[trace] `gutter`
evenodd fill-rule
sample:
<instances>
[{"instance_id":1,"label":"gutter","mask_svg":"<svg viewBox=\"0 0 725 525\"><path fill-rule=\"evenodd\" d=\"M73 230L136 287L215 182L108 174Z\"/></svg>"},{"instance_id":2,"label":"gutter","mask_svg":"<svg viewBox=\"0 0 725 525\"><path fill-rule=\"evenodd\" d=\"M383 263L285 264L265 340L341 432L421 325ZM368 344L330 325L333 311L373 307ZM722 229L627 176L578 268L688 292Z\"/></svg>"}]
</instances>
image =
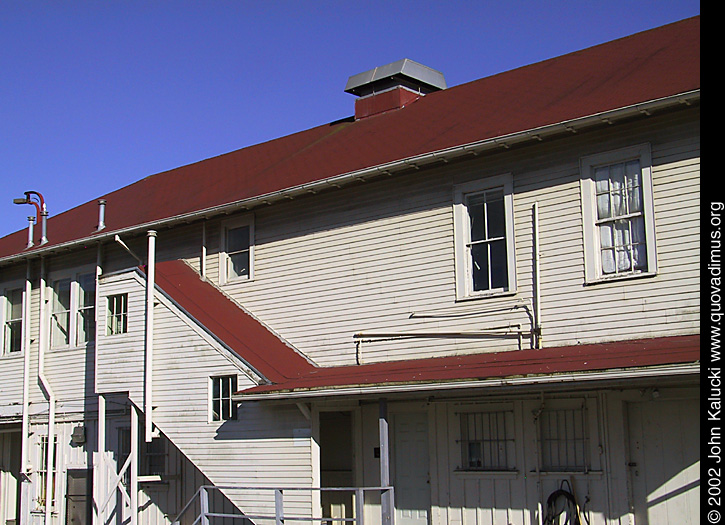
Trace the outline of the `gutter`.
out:
<instances>
[{"instance_id":1,"label":"gutter","mask_svg":"<svg viewBox=\"0 0 725 525\"><path fill-rule=\"evenodd\" d=\"M27 252L0 258L0 265L10 263L24 258L66 249L96 241L112 240L116 235L136 233L153 228L160 228L176 224L247 209L260 205L340 186L350 182L361 181L382 175L391 175L396 172L469 155L502 148L509 149L512 145L533 141L540 141L545 137L567 133L575 133L580 129L605 123L610 124L617 120L635 116L648 115L653 111L684 104L689 105L700 99L700 89L556 123L418 155L334 176L329 178L276 191L270 193L167 218L127 227L101 234L94 235Z\"/></svg>"},{"instance_id":2,"label":"gutter","mask_svg":"<svg viewBox=\"0 0 725 525\"><path fill-rule=\"evenodd\" d=\"M486 379L472 379L456 381L361 385L354 385L293 390L282 390L274 392L249 394L239 393L232 396L234 402L283 400L291 402L298 399L310 398L365 395L372 396L413 393L424 394L434 391L449 391L454 390L511 387L566 385L573 383L604 381L626 381L634 379L660 378L664 376L700 375L700 363L687 363L689 364L672 365L635 369L620 369L592 372L579 372L540 376L532 376Z\"/></svg>"}]
</instances>

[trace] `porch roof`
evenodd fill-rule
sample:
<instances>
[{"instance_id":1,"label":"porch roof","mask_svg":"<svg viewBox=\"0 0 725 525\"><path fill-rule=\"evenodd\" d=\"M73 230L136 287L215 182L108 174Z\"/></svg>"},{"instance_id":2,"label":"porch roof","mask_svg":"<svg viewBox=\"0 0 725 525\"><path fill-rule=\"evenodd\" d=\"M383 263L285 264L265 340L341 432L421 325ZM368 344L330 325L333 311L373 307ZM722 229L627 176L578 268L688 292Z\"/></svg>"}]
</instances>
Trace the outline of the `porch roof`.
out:
<instances>
[{"instance_id":1,"label":"porch roof","mask_svg":"<svg viewBox=\"0 0 725 525\"><path fill-rule=\"evenodd\" d=\"M264 399L413 391L490 386L511 386L525 384L559 383L584 380L599 380L652 375L690 374L699 372L700 348L700 335L689 335L593 344L454 356L336 367L315 367L293 379L279 383L257 386L238 392L235 397L237 401Z\"/></svg>"}]
</instances>

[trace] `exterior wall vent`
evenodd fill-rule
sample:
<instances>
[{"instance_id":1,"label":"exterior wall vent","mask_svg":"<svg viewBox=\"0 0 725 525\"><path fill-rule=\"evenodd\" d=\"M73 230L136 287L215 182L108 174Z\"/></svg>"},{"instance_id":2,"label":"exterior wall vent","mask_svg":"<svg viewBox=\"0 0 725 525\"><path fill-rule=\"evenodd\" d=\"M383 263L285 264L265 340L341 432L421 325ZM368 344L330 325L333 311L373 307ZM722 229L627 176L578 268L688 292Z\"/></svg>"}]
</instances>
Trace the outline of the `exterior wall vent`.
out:
<instances>
[{"instance_id":1,"label":"exterior wall vent","mask_svg":"<svg viewBox=\"0 0 725 525\"><path fill-rule=\"evenodd\" d=\"M393 110L399 109L425 95L434 91L446 89L446 83L443 74L433 69L406 58L350 77L345 88L345 92L358 96L355 106L355 116L356 120Z\"/></svg>"}]
</instances>

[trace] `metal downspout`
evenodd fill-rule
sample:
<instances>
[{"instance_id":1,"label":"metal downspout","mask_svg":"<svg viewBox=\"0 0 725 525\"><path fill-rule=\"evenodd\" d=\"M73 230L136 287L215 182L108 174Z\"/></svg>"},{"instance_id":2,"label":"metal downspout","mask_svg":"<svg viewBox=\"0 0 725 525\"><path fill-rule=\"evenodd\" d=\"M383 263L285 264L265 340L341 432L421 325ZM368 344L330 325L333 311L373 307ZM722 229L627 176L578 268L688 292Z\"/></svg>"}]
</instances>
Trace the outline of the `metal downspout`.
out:
<instances>
[{"instance_id":1,"label":"metal downspout","mask_svg":"<svg viewBox=\"0 0 725 525\"><path fill-rule=\"evenodd\" d=\"M150 229L147 234L148 238L148 254L146 274L147 275L146 290L146 337L145 346L146 346L145 365L145 442L151 442L153 435L153 425L152 421L153 397L153 335L154 318L153 316L154 304L155 270L156 246L156 231Z\"/></svg>"},{"instance_id":2,"label":"metal downspout","mask_svg":"<svg viewBox=\"0 0 725 525\"><path fill-rule=\"evenodd\" d=\"M48 336L46 328L46 301L45 297L46 287L46 275L45 258L41 258L40 281L39 285L40 305L38 377L49 404L47 453L46 470L47 474L46 479L45 518L44 525L52 525L52 501L54 476L53 475L55 460L55 430L56 396L45 374L45 352L48 341Z\"/></svg>"},{"instance_id":3,"label":"metal downspout","mask_svg":"<svg viewBox=\"0 0 725 525\"><path fill-rule=\"evenodd\" d=\"M534 291L533 295L534 307L534 348L542 348L542 333L541 324L540 295L541 291L540 282L540 245L539 222L539 203L535 202L532 209L533 219L533 250L534 272Z\"/></svg>"}]
</instances>

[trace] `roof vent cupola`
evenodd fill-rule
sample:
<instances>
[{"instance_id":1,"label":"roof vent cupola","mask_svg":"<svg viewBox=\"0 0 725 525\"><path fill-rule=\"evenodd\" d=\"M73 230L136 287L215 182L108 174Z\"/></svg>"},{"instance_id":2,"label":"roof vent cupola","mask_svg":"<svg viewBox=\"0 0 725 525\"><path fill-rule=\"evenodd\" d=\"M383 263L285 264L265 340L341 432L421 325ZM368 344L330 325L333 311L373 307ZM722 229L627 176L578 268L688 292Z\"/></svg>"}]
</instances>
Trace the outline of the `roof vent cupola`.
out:
<instances>
[{"instance_id":1,"label":"roof vent cupola","mask_svg":"<svg viewBox=\"0 0 725 525\"><path fill-rule=\"evenodd\" d=\"M440 72L409 59L403 59L384 66L377 67L369 71L357 74L350 77L345 88L345 92L358 96L355 105L355 119L358 120L385 112L402 108L423 96L434 91L446 89L445 77Z\"/></svg>"}]
</instances>

